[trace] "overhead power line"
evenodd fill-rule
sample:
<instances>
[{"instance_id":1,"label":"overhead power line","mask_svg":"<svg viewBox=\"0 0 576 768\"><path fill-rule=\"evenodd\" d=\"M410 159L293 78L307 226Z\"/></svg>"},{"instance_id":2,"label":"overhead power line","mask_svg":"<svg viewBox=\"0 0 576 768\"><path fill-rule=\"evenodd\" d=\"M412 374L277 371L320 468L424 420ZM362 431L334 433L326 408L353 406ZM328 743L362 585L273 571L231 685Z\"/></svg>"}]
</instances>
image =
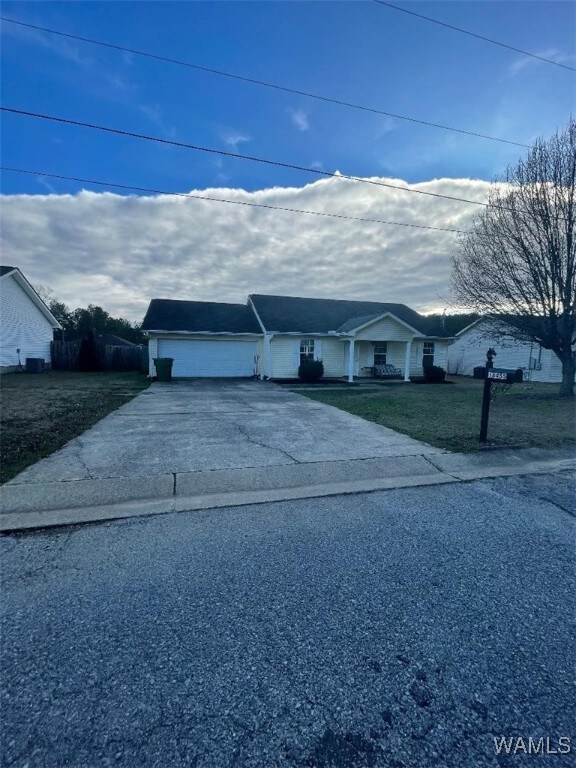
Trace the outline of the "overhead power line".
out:
<instances>
[{"instance_id":1,"label":"overhead power line","mask_svg":"<svg viewBox=\"0 0 576 768\"><path fill-rule=\"evenodd\" d=\"M570 66L539 55L531 53L513 46L484 36L438 20L410 10L395 5L384 0L372 0L378 4L396 10L441 26L504 48L555 66L576 72L576 68Z\"/></svg>"},{"instance_id":2,"label":"overhead power line","mask_svg":"<svg viewBox=\"0 0 576 768\"><path fill-rule=\"evenodd\" d=\"M1 166L0 170L4 171L57 179L140 192L171 196L250 207L339 219L420 229L463 234L463 230L408 223L376 219L300 209L288 207L219 198L180 192L168 191L148 187L136 186L72 176L5 166Z\"/></svg>"},{"instance_id":3,"label":"overhead power line","mask_svg":"<svg viewBox=\"0 0 576 768\"><path fill-rule=\"evenodd\" d=\"M305 172L324 177L335 178L387 188L393 189L404 192L480 206L488 208L497 207L503 210L513 210L498 206L494 206L489 203L396 185L381 181L325 171L315 168L304 166L206 147L123 130L106 126L68 119L50 115L1 106L0 111L70 125L96 130L108 133L171 146L214 154L237 159L241 159L268 165Z\"/></svg>"},{"instance_id":4,"label":"overhead power line","mask_svg":"<svg viewBox=\"0 0 576 768\"><path fill-rule=\"evenodd\" d=\"M0 15L0 20L47 33L143 57L188 68L207 73L240 81L267 88L294 94L345 107L392 118L475 137L521 147L529 148L529 145L520 142L441 124L362 105L310 92L204 66L128 47L68 33L24 22L6 17Z\"/></svg>"}]
</instances>

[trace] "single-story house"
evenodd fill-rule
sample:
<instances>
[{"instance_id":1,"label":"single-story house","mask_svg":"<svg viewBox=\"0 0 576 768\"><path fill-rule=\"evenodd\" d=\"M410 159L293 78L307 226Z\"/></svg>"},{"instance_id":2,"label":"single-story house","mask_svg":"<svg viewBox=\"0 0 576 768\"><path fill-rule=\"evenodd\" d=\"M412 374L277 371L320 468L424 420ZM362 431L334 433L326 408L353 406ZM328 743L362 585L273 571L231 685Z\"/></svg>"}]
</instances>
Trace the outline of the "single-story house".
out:
<instances>
[{"instance_id":1,"label":"single-story house","mask_svg":"<svg viewBox=\"0 0 576 768\"><path fill-rule=\"evenodd\" d=\"M25 366L26 358L42 358L48 366L51 360L51 344L54 329L61 329L61 325L52 314L44 302L18 268L9 266L0 266L0 371L16 370L19 365Z\"/></svg>"},{"instance_id":2,"label":"single-story house","mask_svg":"<svg viewBox=\"0 0 576 768\"><path fill-rule=\"evenodd\" d=\"M486 350L491 347L496 351L495 367L517 370L519 368L523 369L525 379L538 382L560 383L562 379L562 364L558 357L551 351L534 342L514 339L511 335L503 333L495 334L493 321L488 318L480 318L466 327L457 334L453 343L448 350L448 373L472 376L475 367L486 365Z\"/></svg>"},{"instance_id":3,"label":"single-story house","mask_svg":"<svg viewBox=\"0 0 576 768\"><path fill-rule=\"evenodd\" d=\"M149 339L149 375L155 376L154 357L173 357L173 376L178 377L257 377L269 379L297 378L299 365L303 359L322 359L325 377L352 379L371 376L375 366L392 365L399 369L401 377L407 381L410 375L421 375L425 366L432 364L446 367L449 339L436 321L427 318L402 304L252 294L245 304L234 304L158 299L151 301L142 325Z\"/></svg>"}]
</instances>

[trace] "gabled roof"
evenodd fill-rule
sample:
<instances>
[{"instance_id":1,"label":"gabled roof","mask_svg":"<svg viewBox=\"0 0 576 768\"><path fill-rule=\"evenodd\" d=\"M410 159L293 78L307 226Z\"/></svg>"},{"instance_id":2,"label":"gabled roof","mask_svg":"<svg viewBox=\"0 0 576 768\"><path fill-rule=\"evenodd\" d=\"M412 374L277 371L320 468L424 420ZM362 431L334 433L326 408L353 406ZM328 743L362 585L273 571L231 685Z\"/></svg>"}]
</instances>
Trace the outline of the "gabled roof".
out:
<instances>
[{"instance_id":1,"label":"gabled roof","mask_svg":"<svg viewBox=\"0 0 576 768\"><path fill-rule=\"evenodd\" d=\"M337 332L342 333L350 331L367 324L381 316L382 312L374 314L351 318L344 323L338 328L336 330Z\"/></svg>"},{"instance_id":2,"label":"gabled roof","mask_svg":"<svg viewBox=\"0 0 576 768\"><path fill-rule=\"evenodd\" d=\"M0 266L0 277L6 277L11 275L23 291L48 321L54 329L62 329L61 325L51 312L48 307L22 273L19 268L8 266Z\"/></svg>"},{"instance_id":3,"label":"gabled roof","mask_svg":"<svg viewBox=\"0 0 576 768\"><path fill-rule=\"evenodd\" d=\"M491 331L505 332L507 329L519 331L528 336L532 335L536 336L540 335L547 330L550 322L548 318L544 317L515 315L513 314L503 314L499 315L484 315L468 325L459 332L456 337L462 336L478 325L485 324L489 335Z\"/></svg>"},{"instance_id":4,"label":"gabled roof","mask_svg":"<svg viewBox=\"0 0 576 768\"><path fill-rule=\"evenodd\" d=\"M247 334L262 334L261 329L251 308L244 304L231 304L211 302L201 302L164 299L152 299L149 306L142 325L141 330L146 331L172 331Z\"/></svg>"},{"instance_id":5,"label":"gabled roof","mask_svg":"<svg viewBox=\"0 0 576 768\"><path fill-rule=\"evenodd\" d=\"M252 294L250 298L267 332L303 333L326 333L330 331L347 332L367 323L388 312L424 336L449 337L442 329L439 321L422 316L404 304L328 299L322 299Z\"/></svg>"}]
</instances>

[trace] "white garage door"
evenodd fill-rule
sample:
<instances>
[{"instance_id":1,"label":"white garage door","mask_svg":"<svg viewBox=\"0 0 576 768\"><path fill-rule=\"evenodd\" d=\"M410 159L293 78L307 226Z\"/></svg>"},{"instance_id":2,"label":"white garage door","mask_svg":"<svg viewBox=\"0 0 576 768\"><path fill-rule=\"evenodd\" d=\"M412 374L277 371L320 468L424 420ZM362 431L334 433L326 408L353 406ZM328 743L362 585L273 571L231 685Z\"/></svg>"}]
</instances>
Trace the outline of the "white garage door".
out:
<instances>
[{"instance_id":1,"label":"white garage door","mask_svg":"<svg viewBox=\"0 0 576 768\"><path fill-rule=\"evenodd\" d=\"M254 375L254 358L257 352L257 343L253 341L176 340L160 339L158 343L158 357L170 357L174 359L172 374L176 377L249 377Z\"/></svg>"}]
</instances>

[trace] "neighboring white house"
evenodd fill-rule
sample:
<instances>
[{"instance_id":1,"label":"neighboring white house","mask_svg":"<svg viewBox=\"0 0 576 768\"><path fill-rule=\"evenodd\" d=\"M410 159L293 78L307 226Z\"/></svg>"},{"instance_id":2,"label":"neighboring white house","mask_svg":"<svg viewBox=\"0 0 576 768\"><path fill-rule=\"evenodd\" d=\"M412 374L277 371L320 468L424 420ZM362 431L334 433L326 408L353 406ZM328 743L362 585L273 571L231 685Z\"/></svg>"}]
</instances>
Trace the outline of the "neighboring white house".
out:
<instances>
[{"instance_id":1,"label":"neighboring white house","mask_svg":"<svg viewBox=\"0 0 576 768\"><path fill-rule=\"evenodd\" d=\"M142 326L149 338L150 375L155 376L154 357L172 357L174 377L245 377L256 376L269 379L297 379L300 362L307 358L323 360L325 377L352 379L372 376L374 366L391 365L398 369L403 380L423 373L423 363L446 367L449 339L437 323L402 304L260 295L250 295L246 304L232 304L155 299L151 301Z\"/></svg>"},{"instance_id":2,"label":"neighboring white house","mask_svg":"<svg viewBox=\"0 0 576 768\"><path fill-rule=\"evenodd\" d=\"M519 341L509 336L494 335L491 322L485 318L481 318L465 328L456 335L454 343L448 348L448 373L472 376L474 367L486 365L486 350L491 347L496 351L494 366L511 369L523 368L525 379L542 382L559 383L562 379L562 365L558 357L550 350L542 348L539 344L526 341Z\"/></svg>"},{"instance_id":3,"label":"neighboring white house","mask_svg":"<svg viewBox=\"0 0 576 768\"><path fill-rule=\"evenodd\" d=\"M53 338L53 330L62 328L48 308L18 268L3 265L0 269L0 371L15 370L20 364L24 366L27 357L44 359L46 364L50 364L50 343Z\"/></svg>"}]
</instances>

